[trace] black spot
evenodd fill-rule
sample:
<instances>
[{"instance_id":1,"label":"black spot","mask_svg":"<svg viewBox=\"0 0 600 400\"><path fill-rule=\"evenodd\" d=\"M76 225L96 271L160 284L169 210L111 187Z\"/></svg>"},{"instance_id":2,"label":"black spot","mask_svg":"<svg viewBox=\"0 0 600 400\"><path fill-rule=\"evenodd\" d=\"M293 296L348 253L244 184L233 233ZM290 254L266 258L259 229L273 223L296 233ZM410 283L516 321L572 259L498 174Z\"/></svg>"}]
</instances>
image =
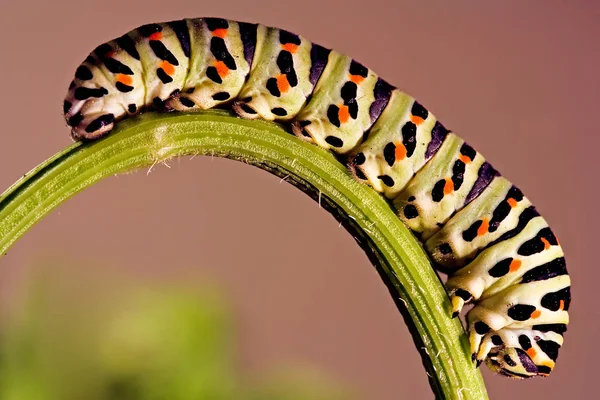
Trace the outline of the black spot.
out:
<instances>
[{"instance_id":1,"label":"black spot","mask_svg":"<svg viewBox=\"0 0 600 400\"><path fill-rule=\"evenodd\" d=\"M562 300L563 304L563 310L567 311L570 305L571 296L570 291L570 286L555 292L548 293L542 297L541 302L541 306L549 310L554 311L558 311L560 308L560 304Z\"/></svg>"},{"instance_id":2,"label":"black spot","mask_svg":"<svg viewBox=\"0 0 600 400\"><path fill-rule=\"evenodd\" d=\"M230 94L227 92L219 92L212 95L212 98L217 101L222 101L226 100L230 98Z\"/></svg>"},{"instance_id":3,"label":"black spot","mask_svg":"<svg viewBox=\"0 0 600 400\"><path fill-rule=\"evenodd\" d=\"M285 30L280 30L279 33L279 39L281 44L285 44L292 43L290 44L300 45L301 43L300 37L297 35L292 33Z\"/></svg>"},{"instance_id":4,"label":"black spot","mask_svg":"<svg viewBox=\"0 0 600 400\"><path fill-rule=\"evenodd\" d=\"M325 137L325 141L330 145L337 148L340 148L344 145L343 140L335 136L330 136L332 135Z\"/></svg>"},{"instance_id":5,"label":"black spot","mask_svg":"<svg viewBox=\"0 0 600 400\"><path fill-rule=\"evenodd\" d=\"M180 89L176 89L172 91L169 95L170 98L174 97L178 95L179 95L180 91Z\"/></svg>"},{"instance_id":6,"label":"black spot","mask_svg":"<svg viewBox=\"0 0 600 400\"><path fill-rule=\"evenodd\" d=\"M444 195L444 188L446 183L445 179L442 179L435 183L433 190L432 191L432 200L435 202L439 202L443 199Z\"/></svg>"},{"instance_id":7,"label":"black spot","mask_svg":"<svg viewBox=\"0 0 600 400\"><path fill-rule=\"evenodd\" d=\"M526 351L532 347L531 342L528 336L524 335L521 335L518 337L519 343L524 350Z\"/></svg>"},{"instance_id":8,"label":"black spot","mask_svg":"<svg viewBox=\"0 0 600 400\"><path fill-rule=\"evenodd\" d=\"M93 78L93 75L89 68L84 65L80 65L77 69L75 75L76 78L83 81L89 80Z\"/></svg>"},{"instance_id":9,"label":"black spot","mask_svg":"<svg viewBox=\"0 0 600 400\"><path fill-rule=\"evenodd\" d=\"M476 156L476 152L471 146L466 143L465 143L461 146L460 153L465 156L466 156L472 161L474 160Z\"/></svg>"},{"instance_id":10,"label":"black spot","mask_svg":"<svg viewBox=\"0 0 600 400\"><path fill-rule=\"evenodd\" d=\"M354 165L362 165L367 160L363 152L359 153L354 157L352 162L353 162Z\"/></svg>"},{"instance_id":11,"label":"black spot","mask_svg":"<svg viewBox=\"0 0 600 400\"><path fill-rule=\"evenodd\" d=\"M103 58L107 53L112 52L112 48L108 43L104 43L100 45L94 50L94 52L99 58ZM90 62L86 57L86 61L89 61L87 62L93 63L94 61L93 57L92 57ZM91 56L88 56L88 58L91 57Z\"/></svg>"},{"instance_id":12,"label":"black spot","mask_svg":"<svg viewBox=\"0 0 600 400\"><path fill-rule=\"evenodd\" d=\"M148 37L154 33L162 31L162 27L158 24L152 23L154 24L148 24L141 26L137 29L140 34L145 37Z\"/></svg>"},{"instance_id":13,"label":"black spot","mask_svg":"<svg viewBox=\"0 0 600 400\"><path fill-rule=\"evenodd\" d=\"M418 211L416 207L412 204L409 204L405 206L403 211L406 218L408 219L412 219L418 217Z\"/></svg>"},{"instance_id":14,"label":"black spot","mask_svg":"<svg viewBox=\"0 0 600 400\"><path fill-rule=\"evenodd\" d=\"M488 271L489 275L495 278L499 278L506 275L509 272L510 268L510 264L512 263L513 259L511 258L507 258L500 261L493 267Z\"/></svg>"},{"instance_id":15,"label":"black spot","mask_svg":"<svg viewBox=\"0 0 600 400\"><path fill-rule=\"evenodd\" d=\"M162 109L164 105L164 101L158 97L154 97L152 101L154 107L158 109Z\"/></svg>"},{"instance_id":16,"label":"black spot","mask_svg":"<svg viewBox=\"0 0 600 400\"><path fill-rule=\"evenodd\" d=\"M212 36L210 44L210 48L211 52L216 59L223 62L230 70L236 70L237 68L235 61L231 55L228 50L224 38L216 37Z\"/></svg>"},{"instance_id":17,"label":"black spot","mask_svg":"<svg viewBox=\"0 0 600 400\"><path fill-rule=\"evenodd\" d=\"M339 114L339 108L335 105L331 105L328 107L327 114L328 119L335 127L340 127Z\"/></svg>"},{"instance_id":18,"label":"black spot","mask_svg":"<svg viewBox=\"0 0 600 400\"><path fill-rule=\"evenodd\" d=\"M484 222L481 220L477 220L466 230L462 232L462 238L467 242L472 242L478 235L478 230Z\"/></svg>"},{"instance_id":19,"label":"black spot","mask_svg":"<svg viewBox=\"0 0 600 400\"><path fill-rule=\"evenodd\" d=\"M206 71L206 76L210 79L216 83L220 84L222 83L222 79L218 73L216 68L213 66L209 66Z\"/></svg>"},{"instance_id":20,"label":"black spot","mask_svg":"<svg viewBox=\"0 0 600 400\"><path fill-rule=\"evenodd\" d=\"M517 253L524 256L528 256L539 253L545 249L545 244L542 238L546 241L551 245L557 245L558 243L556 238L550 229L551 228L545 228L541 229L535 237L523 243L518 249Z\"/></svg>"},{"instance_id":21,"label":"black spot","mask_svg":"<svg viewBox=\"0 0 600 400\"><path fill-rule=\"evenodd\" d=\"M411 202L415 200L416 199L415 196L410 196L408 199L409 202Z\"/></svg>"},{"instance_id":22,"label":"black spot","mask_svg":"<svg viewBox=\"0 0 600 400\"><path fill-rule=\"evenodd\" d=\"M70 101L65 100L63 104L63 110L64 114L67 114L70 110L72 106L72 103L68 102Z\"/></svg>"},{"instance_id":23,"label":"black spot","mask_svg":"<svg viewBox=\"0 0 600 400\"><path fill-rule=\"evenodd\" d=\"M541 349L545 353L554 361L557 359L560 346L559 344L553 341L547 340L539 340L537 343L538 345Z\"/></svg>"},{"instance_id":24,"label":"black spot","mask_svg":"<svg viewBox=\"0 0 600 400\"><path fill-rule=\"evenodd\" d=\"M137 60L141 59L140 58L139 54L135 46L135 43L131 37L127 34L124 35L116 39L116 43L117 43L119 47L126 51L130 56Z\"/></svg>"},{"instance_id":25,"label":"black spot","mask_svg":"<svg viewBox=\"0 0 600 400\"><path fill-rule=\"evenodd\" d=\"M362 77L365 78L368 76L368 69L364 66L358 62L354 60L352 60L349 70L350 75L357 75Z\"/></svg>"},{"instance_id":26,"label":"black spot","mask_svg":"<svg viewBox=\"0 0 600 400\"><path fill-rule=\"evenodd\" d=\"M172 21L168 23L168 24L175 33L180 43L183 52L186 57L190 58L190 38L187 23L185 20L181 20L177 21Z\"/></svg>"},{"instance_id":27,"label":"black spot","mask_svg":"<svg viewBox=\"0 0 600 400\"><path fill-rule=\"evenodd\" d=\"M275 115L280 116L285 116L287 115L287 111L284 108L280 107L276 107L272 109L271 108L271 112Z\"/></svg>"},{"instance_id":28,"label":"black spot","mask_svg":"<svg viewBox=\"0 0 600 400\"><path fill-rule=\"evenodd\" d=\"M537 366L538 372L544 374L549 374L551 372L551 368L547 366L539 365L541 366Z\"/></svg>"},{"instance_id":29,"label":"black spot","mask_svg":"<svg viewBox=\"0 0 600 400\"><path fill-rule=\"evenodd\" d=\"M187 89L186 88L185 93L190 94L194 93L195 89L196 88L192 87Z\"/></svg>"},{"instance_id":30,"label":"black spot","mask_svg":"<svg viewBox=\"0 0 600 400\"><path fill-rule=\"evenodd\" d=\"M466 302L470 301L473 297L469 292L463 289L457 289L454 293L454 294L462 299Z\"/></svg>"},{"instance_id":31,"label":"black spot","mask_svg":"<svg viewBox=\"0 0 600 400\"><path fill-rule=\"evenodd\" d=\"M453 183L454 186L454 190L459 190L464 180L464 176L465 168L466 166L464 162L460 160L456 160L453 166L452 174L451 179Z\"/></svg>"},{"instance_id":32,"label":"black spot","mask_svg":"<svg viewBox=\"0 0 600 400\"><path fill-rule=\"evenodd\" d=\"M113 58L102 58L102 60L104 64L110 72L114 74L118 74L133 75L134 73L133 72L128 66Z\"/></svg>"},{"instance_id":33,"label":"black spot","mask_svg":"<svg viewBox=\"0 0 600 400\"><path fill-rule=\"evenodd\" d=\"M204 20L209 30L212 31L219 29L227 29L229 28L229 24L227 20L226 19L216 18L205 18Z\"/></svg>"},{"instance_id":34,"label":"black spot","mask_svg":"<svg viewBox=\"0 0 600 400\"><path fill-rule=\"evenodd\" d=\"M565 324L541 324L537 325L534 325L531 329L543 332L549 332L549 331L557 333L562 335L563 333L567 331L567 325Z\"/></svg>"},{"instance_id":35,"label":"black spot","mask_svg":"<svg viewBox=\"0 0 600 400\"><path fill-rule=\"evenodd\" d=\"M180 65L177 59L166 47L162 41L154 40L149 40L149 44L155 55L160 59L166 61L175 66Z\"/></svg>"},{"instance_id":36,"label":"black spot","mask_svg":"<svg viewBox=\"0 0 600 400\"><path fill-rule=\"evenodd\" d=\"M474 325L474 329L477 334L482 335L483 335L489 332L490 331L490 327L488 325L481 321L477 321Z\"/></svg>"},{"instance_id":37,"label":"black spot","mask_svg":"<svg viewBox=\"0 0 600 400\"><path fill-rule=\"evenodd\" d=\"M358 179L363 180L367 180L367 178L363 172L360 168L355 168L354 171L355 174Z\"/></svg>"},{"instance_id":38,"label":"black spot","mask_svg":"<svg viewBox=\"0 0 600 400\"><path fill-rule=\"evenodd\" d=\"M395 153L396 147L394 143L390 141L384 148L383 155L384 153L384 158L387 163L390 167L394 165L395 161Z\"/></svg>"},{"instance_id":39,"label":"black spot","mask_svg":"<svg viewBox=\"0 0 600 400\"><path fill-rule=\"evenodd\" d=\"M83 119L83 115L79 111L78 113L74 115L69 118L68 123L70 126L75 127L79 125Z\"/></svg>"},{"instance_id":40,"label":"black spot","mask_svg":"<svg viewBox=\"0 0 600 400\"><path fill-rule=\"evenodd\" d=\"M241 102L243 103L239 103L240 108L246 113L249 114L257 114L257 112L255 110L245 103Z\"/></svg>"},{"instance_id":41,"label":"black spot","mask_svg":"<svg viewBox=\"0 0 600 400\"><path fill-rule=\"evenodd\" d=\"M445 255L450 254L452 253L452 249L449 243L444 243L440 245L439 249L441 254Z\"/></svg>"},{"instance_id":42,"label":"black spot","mask_svg":"<svg viewBox=\"0 0 600 400\"><path fill-rule=\"evenodd\" d=\"M393 187L395 183L392 177L388 175L381 175L377 177L385 184L383 185L385 185L389 187Z\"/></svg>"},{"instance_id":43,"label":"black spot","mask_svg":"<svg viewBox=\"0 0 600 400\"><path fill-rule=\"evenodd\" d=\"M166 73L163 69L161 67L157 69L157 75L162 82L163 84L167 84L173 81L173 78L167 74Z\"/></svg>"},{"instance_id":44,"label":"black spot","mask_svg":"<svg viewBox=\"0 0 600 400\"><path fill-rule=\"evenodd\" d=\"M128 105L128 112L130 113L134 113L137 111L137 107L136 104L132 103Z\"/></svg>"},{"instance_id":45,"label":"black spot","mask_svg":"<svg viewBox=\"0 0 600 400\"><path fill-rule=\"evenodd\" d=\"M281 93L278 87L276 78L269 78L266 83L266 87L272 96L276 97L280 97Z\"/></svg>"},{"instance_id":46,"label":"black spot","mask_svg":"<svg viewBox=\"0 0 600 400\"><path fill-rule=\"evenodd\" d=\"M106 114L99 117L94 120L86 127L85 131L89 133L92 133L102 128L107 125L113 124L115 119L113 114Z\"/></svg>"},{"instance_id":47,"label":"black spot","mask_svg":"<svg viewBox=\"0 0 600 400\"><path fill-rule=\"evenodd\" d=\"M357 84L351 81L347 81L342 87L341 92L341 96L344 101L344 104L348 104L352 101L350 100L355 100L355 99L357 95Z\"/></svg>"},{"instance_id":48,"label":"black spot","mask_svg":"<svg viewBox=\"0 0 600 400\"><path fill-rule=\"evenodd\" d=\"M428 110L415 100L411 109L411 114L418 117L422 118L423 120L427 119L428 115L429 115Z\"/></svg>"},{"instance_id":49,"label":"black spot","mask_svg":"<svg viewBox=\"0 0 600 400\"><path fill-rule=\"evenodd\" d=\"M532 313L536 310L536 306L518 304L509 308L508 313L507 313L509 317L516 321L527 321L530 317Z\"/></svg>"},{"instance_id":50,"label":"black spot","mask_svg":"<svg viewBox=\"0 0 600 400\"><path fill-rule=\"evenodd\" d=\"M124 93L132 91L134 89L132 86L126 85L119 81L117 81L115 85L115 86L120 92L124 92Z\"/></svg>"},{"instance_id":51,"label":"black spot","mask_svg":"<svg viewBox=\"0 0 600 400\"><path fill-rule=\"evenodd\" d=\"M547 280L556 276L565 275L567 274L565 259L562 256L551 261L539 266L532 269L525 273L522 278L521 283L527 283L535 281Z\"/></svg>"},{"instance_id":52,"label":"black spot","mask_svg":"<svg viewBox=\"0 0 600 400\"><path fill-rule=\"evenodd\" d=\"M402 134L403 144L406 149L406 156L411 158L416 148L416 137L417 127L413 122L409 121L401 128Z\"/></svg>"},{"instance_id":53,"label":"black spot","mask_svg":"<svg viewBox=\"0 0 600 400\"><path fill-rule=\"evenodd\" d=\"M491 338L492 342L495 346L499 346L503 344L503 341L499 335L493 335Z\"/></svg>"},{"instance_id":54,"label":"black spot","mask_svg":"<svg viewBox=\"0 0 600 400\"><path fill-rule=\"evenodd\" d=\"M517 365L517 363L513 360L512 359L509 355L504 355L504 357L503 358L506 363L507 364L512 367L518 366Z\"/></svg>"},{"instance_id":55,"label":"black spot","mask_svg":"<svg viewBox=\"0 0 600 400\"><path fill-rule=\"evenodd\" d=\"M181 96L180 98L179 96L179 102L180 100L181 104L189 108L197 107L196 106L196 104L190 99L186 97Z\"/></svg>"},{"instance_id":56,"label":"black spot","mask_svg":"<svg viewBox=\"0 0 600 400\"><path fill-rule=\"evenodd\" d=\"M102 87L98 88L92 88L78 87L74 93L74 97L78 100L85 100L92 97L96 98L100 98L105 95L108 94L108 90Z\"/></svg>"}]
</instances>

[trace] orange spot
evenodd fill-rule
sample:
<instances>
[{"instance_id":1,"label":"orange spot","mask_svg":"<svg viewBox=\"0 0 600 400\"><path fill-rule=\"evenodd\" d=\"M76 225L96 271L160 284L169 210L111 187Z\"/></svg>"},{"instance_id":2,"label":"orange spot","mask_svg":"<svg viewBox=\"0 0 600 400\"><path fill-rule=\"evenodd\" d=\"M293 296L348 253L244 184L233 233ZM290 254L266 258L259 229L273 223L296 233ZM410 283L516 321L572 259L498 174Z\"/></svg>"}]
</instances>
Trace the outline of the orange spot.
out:
<instances>
[{"instance_id":1,"label":"orange spot","mask_svg":"<svg viewBox=\"0 0 600 400\"><path fill-rule=\"evenodd\" d=\"M213 36L221 38L225 38L227 36L228 30L224 28L218 28L220 29L215 29L212 33Z\"/></svg>"},{"instance_id":2,"label":"orange spot","mask_svg":"<svg viewBox=\"0 0 600 400\"><path fill-rule=\"evenodd\" d=\"M219 76L222 78L228 75L229 71L229 69L225 64L224 62L220 61L215 61L213 64L213 65L216 69Z\"/></svg>"},{"instance_id":3,"label":"orange spot","mask_svg":"<svg viewBox=\"0 0 600 400\"><path fill-rule=\"evenodd\" d=\"M424 122L424 119L422 118L417 116L411 115L411 118L410 118L413 123L418 126Z\"/></svg>"},{"instance_id":4,"label":"orange spot","mask_svg":"<svg viewBox=\"0 0 600 400\"><path fill-rule=\"evenodd\" d=\"M118 74L116 80L117 78L117 81L129 86L131 86L133 82L133 80L132 76L123 74Z\"/></svg>"},{"instance_id":5,"label":"orange spot","mask_svg":"<svg viewBox=\"0 0 600 400\"><path fill-rule=\"evenodd\" d=\"M298 45L291 43L286 43L288 44L283 44L281 45L282 49L287 51L293 54L298 50Z\"/></svg>"},{"instance_id":6,"label":"orange spot","mask_svg":"<svg viewBox=\"0 0 600 400\"><path fill-rule=\"evenodd\" d=\"M161 40L163 36L162 37L162 32L154 32L156 33L152 33L148 38L150 40Z\"/></svg>"},{"instance_id":7,"label":"orange spot","mask_svg":"<svg viewBox=\"0 0 600 400\"><path fill-rule=\"evenodd\" d=\"M348 121L350 117L349 110L347 106L345 105L341 105L338 112L338 117L341 123L344 123Z\"/></svg>"},{"instance_id":8,"label":"orange spot","mask_svg":"<svg viewBox=\"0 0 600 400\"><path fill-rule=\"evenodd\" d=\"M522 263L521 261L517 259L513 259L510 264L509 266L509 270L510 272L514 272L518 270L521 267Z\"/></svg>"},{"instance_id":9,"label":"orange spot","mask_svg":"<svg viewBox=\"0 0 600 400\"><path fill-rule=\"evenodd\" d=\"M443 191L446 196L454 191L454 185L453 181L449 178L446 178L445 181L444 189Z\"/></svg>"},{"instance_id":10,"label":"orange spot","mask_svg":"<svg viewBox=\"0 0 600 400\"><path fill-rule=\"evenodd\" d=\"M277 86L279 90L281 93L285 93L290 89L290 85L286 75L285 74L281 74L276 77L277 82Z\"/></svg>"},{"instance_id":11,"label":"orange spot","mask_svg":"<svg viewBox=\"0 0 600 400\"><path fill-rule=\"evenodd\" d=\"M543 238L541 238L541 240L544 244L545 251L546 250L548 250L551 246L547 239Z\"/></svg>"},{"instance_id":12,"label":"orange spot","mask_svg":"<svg viewBox=\"0 0 600 400\"><path fill-rule=\"evenodd\" d=\"M517 201L515 199L511 198L510 198L508 199L507 200L507 201L511 208L515 208L517 205Z\"/></svg>"},{"instance_id":13,"label":"orange spot","mask_svg":"<svg viewBox=\"0 0 600 400\"><path fill-rule=\"evenodd\" d=\"M529 356L531 359L535 358L537 354L536 350L532 347L525 352L529 355Z\"/></svg>"},{"instance_id":14,"label":"orange spot","mask_svg":"<svg viewBox=\"0 0 600 400\"><path fill-rule=\"evenodd\" d=\"M397 162L403 160L406 156L407 152L405 147L403 143L397 142L395 142L395 161Z\"/></svg>"},{"instance_id":15,"label":"orange spot","mask_svg":"<svg viewBox=\"0 0 600 400\"><path fill-rule=\"evenodd\" d=\"M461 154L459 157L459 161L460 159L463 163L468 164L471 162L471 159L467 156Z\"/></svg>"},{"instance_id":16,"label":"orange spot","mask_svg":"<svg viewBox=\"0 0 600 400\"><path fill-rule=\"evenodd\" d=\"M533 319L535 319L541 316L541 312L540 310L536 310L533 312L532 313L530 317Z\"/></svg>"},{"instance_id":17,"label":"orange spot","mask_svg":"<svg viewBox=\"0 0 600 400\"><path fill-rule=\"evenodd\" d=\"M559 310L563 310L564 308L564 300L561 299L559 303Z\"/></svg>"},{"instance_id":18,"label":"orange spot","mask_svg":"<svg viewBox=\"0 0 600 400\"><path fill-rule=\"evenodd\" d=\"M487 218L483 218L481 226L478 228L477 232L477 236L481 236L485 235L488 231L489 227L489 222Z\"/></svg>"},{"instance_id":19,"label":"orange spot","mask_svg":"<svg viewBox=\"0 0 600 400\"><path fill-rule=\"evenodd\" d=\"M162 61L160 64L160 66L164 71L166 74L170 76L174 74L175 72L175 68L172 64L167 61Z\"/></svg>"},{"instance_id":20,"label":"orange spot","mask_svg":"<svg viewBox=\"0 0 600 400\"><path fill-rule=\"evenodd\" d=\"M359 84L365 79L365 78L359 75L354 75L350 74L349 77L350 81L351 81L358 85Z\"/></svg>"}]
</instances>

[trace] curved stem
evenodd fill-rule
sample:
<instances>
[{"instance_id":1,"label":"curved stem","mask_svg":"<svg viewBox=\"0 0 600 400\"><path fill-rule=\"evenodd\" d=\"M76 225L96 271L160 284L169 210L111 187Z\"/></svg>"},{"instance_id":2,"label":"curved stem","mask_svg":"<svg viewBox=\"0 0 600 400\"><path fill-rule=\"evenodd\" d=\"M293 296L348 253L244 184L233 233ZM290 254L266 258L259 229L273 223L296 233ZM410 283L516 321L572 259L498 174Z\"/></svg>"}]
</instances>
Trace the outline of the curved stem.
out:
<instances>
[{"instance_id":1,"label":"curved stem","mask_svg":"<svg viewBox=\"0 0 600 400\"><path fill-rule=\"evenodd\" d=\"M240 160L283 177L319 201L350 231L377 268L410 329L425 366L436 397L446 399L487 399L487 394L480 374L469 358L468 341L459 320L450 318L450 305L442 284L417 240L396 216L387 202L372 189L354 180L343 165L329 152L294 137L272 122L242 120L222 110L192 113L146 114L120 123L115 132L102 140L75 144L45 162L27 174L0 196L0 250L2 254L35 223L68 198L105 177L143 167L178 156L196 154L220 156Z\"/></svg>"}]
</instances>

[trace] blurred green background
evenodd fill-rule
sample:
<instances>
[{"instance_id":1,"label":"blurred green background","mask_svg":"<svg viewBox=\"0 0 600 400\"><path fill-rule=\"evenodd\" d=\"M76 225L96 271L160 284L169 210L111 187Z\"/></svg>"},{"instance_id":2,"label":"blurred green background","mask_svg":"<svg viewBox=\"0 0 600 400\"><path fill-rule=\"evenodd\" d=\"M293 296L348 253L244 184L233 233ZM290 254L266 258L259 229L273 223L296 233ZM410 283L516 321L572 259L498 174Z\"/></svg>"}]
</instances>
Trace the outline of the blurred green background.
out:
<instances>
[{"instance_id":1,"label":"blurred green background","mask_svg":"<svg viewBox=\"0 0 600 400\"><path fill-rule=\"evenodd\" d=\"M187 400L212 399L268 400L272 399L315 400L357 399L356 393L346 384L333 380L326 372L305 364L287 365L260 374L245 372L239 362L235 335L244 335L234 325L233 312L223 291L214 279L206 278L201 286L182 283L134 279L122 270L99 265L84 267L72 263L54 262L36 266L24 277L19 295L4 311L0 333L0 400Z\"/></svg>"}]
</instances>

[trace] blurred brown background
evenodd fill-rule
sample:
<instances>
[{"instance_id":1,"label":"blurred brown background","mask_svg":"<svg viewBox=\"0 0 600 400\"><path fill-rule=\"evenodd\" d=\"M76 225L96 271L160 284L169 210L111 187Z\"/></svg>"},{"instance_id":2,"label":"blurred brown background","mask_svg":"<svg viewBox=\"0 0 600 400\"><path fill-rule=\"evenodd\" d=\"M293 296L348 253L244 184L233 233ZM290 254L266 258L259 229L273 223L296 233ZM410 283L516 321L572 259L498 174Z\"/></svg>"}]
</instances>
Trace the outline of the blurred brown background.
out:
<instances>
[{"instance_id":1,"label":"blurred brown background","mask_svg":"<svg viewBox=\"0 0 600 400\"><path fill-rule=\"evenodd\" d=\"M191 17L216 16L282 27L357 58L389 81L418 98L446 124L482 152L504 175L518 184L549 221L566 252L573 283L572 321L556 369L549 378L518 382L484 372L491 399L580 399L597 397L597 340L599 331L597 247L598 149L599 65L600 5L593 1L478 2L314 0L292 1L233 0L212 2L175 0L31 1L0 1L0 25L2 29L0 76L2 80L0 166L0 188L6 188L21 175L71 142L61 114L62 100L77 64L97 45L144 23ZM432 398L419 358L404 323L374 269L346 231L307 196L265 172L229 160L200 158L173 160L170 169L157 165L149 175L143 172L105 180L67 202L27 233L0 261L0 296L5 309L17 291L25 271L47 258L121 266L140 274L191 282L203 273L217 278L233 301L244 369L256 371L291 360L313 363L372 399Z\"/></svg>"}]
</instances>

